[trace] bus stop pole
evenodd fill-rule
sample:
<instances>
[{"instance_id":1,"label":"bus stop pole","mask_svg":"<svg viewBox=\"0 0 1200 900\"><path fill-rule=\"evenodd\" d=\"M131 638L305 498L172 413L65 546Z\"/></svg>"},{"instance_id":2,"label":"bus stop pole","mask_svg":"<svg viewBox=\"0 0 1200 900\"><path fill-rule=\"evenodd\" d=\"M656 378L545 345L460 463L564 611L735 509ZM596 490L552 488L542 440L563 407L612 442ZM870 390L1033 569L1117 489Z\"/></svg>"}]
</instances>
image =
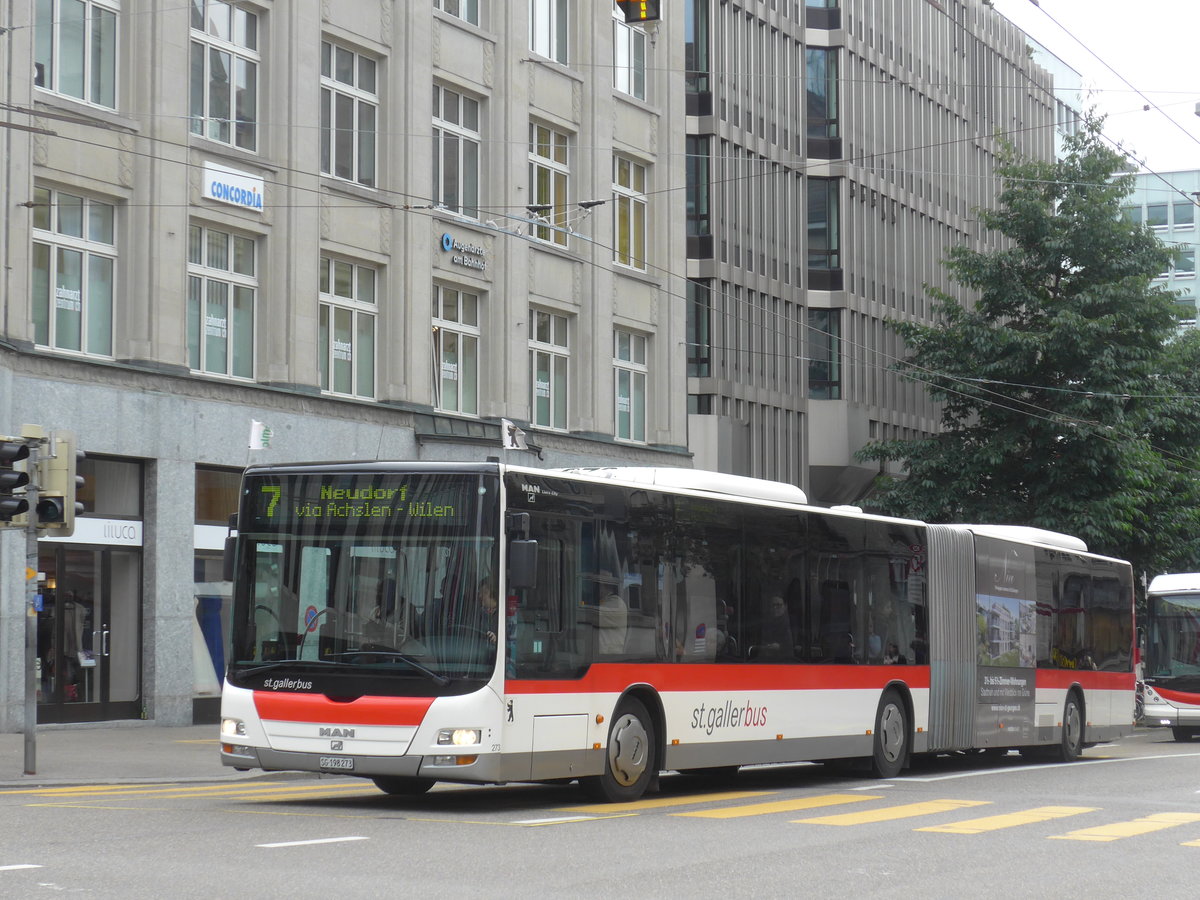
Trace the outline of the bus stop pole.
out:
<instances>
[{"instance_id":1,"label":"bus stop pole","mask_svg":"<svg viewBox=\"0 0 1200 900\"><path fill-rule=\"evenodd\" d=\"M38 688L37 669L37 627L38 623L37 596L39 589L38 570L37 502L38 498L37 471L38 439L28 438L29 452L27 470L32 476L25 495L29 502L28 521L26 530L25 603L25 658L24 735L24 775L36 775L37 693Z\"/></svg>"}]
</instances>

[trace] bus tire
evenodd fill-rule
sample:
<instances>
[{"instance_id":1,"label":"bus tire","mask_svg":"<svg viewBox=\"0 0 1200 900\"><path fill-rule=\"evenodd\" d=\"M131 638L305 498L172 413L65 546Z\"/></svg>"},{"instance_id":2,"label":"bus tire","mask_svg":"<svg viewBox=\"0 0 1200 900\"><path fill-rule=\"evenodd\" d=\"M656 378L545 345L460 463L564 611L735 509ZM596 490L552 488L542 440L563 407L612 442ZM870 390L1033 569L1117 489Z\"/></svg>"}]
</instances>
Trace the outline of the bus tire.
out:
<instances>
[{"instance_id":1,"label":"bus tire","mask_svg":"<svg viewBox=\"0 0 1200 900\"><path fill-rule=\"evenodd\" d=\"M654 723L643 703L634 697L627 697L618 704L611 721L604 758L604 770L601 775L582 779L581 784L588 795L601 802L629 802L642 797L655 774L655 742Z\"/></svg>"},{"instance_id":2,"label":"bus tire","mask_svg":"<svg viewBox=\"0 0 1200 900\"><path fill-rule=\"evenodd\" d=\"M1072 762L1079 758L1084 745L1084 715L1082 705L1076 692L1069 691L1064 706L1061 740L1055 756L1063 762Z\"/></svg>"},{"instance_id":3,"label":"bus tire","mask_svg":"<svg viewBox=\"0 0 1200 900\"><path fill-rule=\"evenodd\" d=\"M871 760L871 771L876 778L895 778L903 769L907 761L909 746L909 730L906 707L899 693L893 689L887 689L881 698L876 717L874 735L874 751Z\"/></svg>"},{"instance_id":4,"label":"bus tire","mask_svg":"<svg viewBox=\"0 0 1200 900\"><path fill-rule=\"evenodd\" d=\"M410 776L376 776L371 779L378 789L387 794L395 796L417 796L428 792L435 783L433 779Z\"/></svg>"},{"instance_id":5,"label":"bus tire","mask_svg":"<svg viewBox=\"0 0 1200 900\"><path fill-rule=\"evenodd\" d=\"M1183 726L1172 726L1171 729L1174 742L1190 742L1200 730L1195 728Z\"/></svg>"}]
</instances>

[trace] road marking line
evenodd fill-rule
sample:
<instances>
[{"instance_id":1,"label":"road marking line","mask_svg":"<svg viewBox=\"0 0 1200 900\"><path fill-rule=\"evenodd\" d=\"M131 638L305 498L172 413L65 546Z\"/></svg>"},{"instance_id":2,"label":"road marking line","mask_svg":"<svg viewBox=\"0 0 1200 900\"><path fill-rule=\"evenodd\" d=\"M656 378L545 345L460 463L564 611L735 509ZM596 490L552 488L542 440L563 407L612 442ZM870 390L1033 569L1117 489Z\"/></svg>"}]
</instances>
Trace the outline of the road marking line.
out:
<instances>
[{"instance_id":1,"label":"road marking line","mask_svg":"<svg viewBox=\"0 0 1200 900\"><path fill-rule=\"evenodd\" d=\"M794 811L873 800L883 799L884 797L864 794L829 794L790 800L775 801L724 808L675 813L670 814L675 816L725 819Z\"/></svg>"},{"instance_id":2,"label":"road marking line","mask_svg":"<svg viewBox=\"0 0 1200 900\"><path fill-rule=\"evenodd\" d=\"M925 783L947 780L1043 770L1064 767L1074 767L1084 765L1095 765L1200 756L1200 753L1172 753L1152 756L1111 758L1081 758L1073 762L1065 763L1035 763L1027 765L1007 766L1000 768L990 768L978 771L961 772L940 776L900 776L895 781Z\"/></svg>"},{"instance_id":3,"label":"road marking line","mask_svg":"<svg viewBox=\"0 0 1200 900\"><path fill-rule=\"evenodd\" d=\"M953 823L919 828L914 830L946 833L975 834L1057 819L1094 811L1099 808L1084 807L1048 806L1023 811L979 818Z\"/></svg>"},{"instance_id":4,"label":"road marking line","mask_svg":"<svg viewBox=\"0 0 1200 900\"><path fill-rule=\"evenodd\" d=\"M558 824L587 821L594 821L600 818L607 818L609 817L586 816L570 816L566 817L560 817L524 820L518 820L511 823L515 825L534 826ZM614 818L623 816L613 816Z\"/></svg>"},{"instance_id":5,"label":"road marking line","mask_svg":"<svg viewBox=\"0 0 1200 900\"><path fill-rule=\"evenodd\" d=\"M294 782L270 782L254 785L234 785L226 784L185 787L178 785L163 785L148 787L115 786L111 787L59 789L27 792L51 798L78 799L93 797L161 796L167 795L167 799L219 796L230 794L263 795L285 792L364 790L362 782L355 781L342 784L316 783L309 785L301 785Z\"/></svg>"},{"instance_id":6,"label":"road marking line","mask_svg":"<svg viewBox=\"0 0 1200 900\"><path fill-rule=\"evenodd\" d=\"M1200 814L1186 813L1160 813L1125 822L1121 822L1074 831L1063 835L1050 836L1050 839L1109 842L1128 837L1137 836L1200 821Z\"/></svg>"},{"instance_id":7,"label":"road marking line","mask_svg":"<svg viewBox=\"0 0 1200 900\"><path fill-rule=\"evenodd\" d=\"M254 846L261 848L278 848L337 843L367 840L370 838L363 836L349 836L343 837L304 840L258 844Z\"/></svg>"},{"instance_id":8,"label":"road marking line","mask_svg":"<svg viewBox=\"0 0 1200 900\"><path fill-rule=\"evenodd\" d=\"M741 791L739 792L720 792L716 793L657 797L624 803L600 804L565 807L561 811L592 813L611 813L655 809L713 801L744 799L753 797L768 796L777 792L769 791Z\"/></svg>"},{"instance_id":9,"label":"road marking line","mask_svg":"<svg viewBox=\"0 0 1200 900\"><path fill-rule=\"evenodd\" d=\"M1184 842L1180 846L1189 846L1200 847L1200 840L1195 841Z\"/></svg>"},{"instance_id":10,"label":"road marking line","mask_svg":"<svg viewBox=\"0 0 1200 900\"><path fill-rule=\"evenodd\" d=\"M11 871L16 870L41 868L44 866L33 864L13 864L11 865L6 865L0 866L0 871Z\"/></svg>"},{"instance_id":11,"label":"road marking line","mask_svg":"<svg viewBox=\"0 0 1200 900\"><path fill-rule=\"evenodd\" d=\"M945 799L907 804L866 811L798 820L794 820L796 823L847 826L873 823L932 814L977 806L989 805L991 801L980 801Z\"/></svg>"}]
</instances>

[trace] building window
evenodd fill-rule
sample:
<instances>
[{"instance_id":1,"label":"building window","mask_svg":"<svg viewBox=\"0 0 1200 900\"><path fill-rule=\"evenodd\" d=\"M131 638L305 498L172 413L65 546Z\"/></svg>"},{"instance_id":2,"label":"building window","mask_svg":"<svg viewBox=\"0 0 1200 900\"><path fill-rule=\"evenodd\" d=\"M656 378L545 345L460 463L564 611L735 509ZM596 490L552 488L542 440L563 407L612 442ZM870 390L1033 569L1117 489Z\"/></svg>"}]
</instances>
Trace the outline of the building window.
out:
<instances>
[{"instance_id":1,"label":"building window","mask_svg":"<svg viewBox=\"0 0 1200 900\"><path fill-rule=\"evenodd\" d=\"M479 25L479 0L434 0L434 7L474 25Z\"/></svg>"},{"instance_id":2,"label":"building window","mask_svg":"<svg viewBox=\"0 0 1200 900\"><path fill-rule=\"evenodd\" d=\"M436 84L433 89L434 120L433 125L433 170L434 200L447 210L474 218L478 218L480 126L480 101Z\"/></svg>"},{"instance_id":3,"label":"building window","mask_svg":"<svg viewBox=\"0 0 1200 900\"><path fill-rule=\"evenodd\" d=\"M1196 272L1195 267L1195 248L1188 248L1186 249L1180 249L1178 257L1175 263L1174 270L1176 277L1194 277Z\"/></svg>"},{"instance_id":4,"label":"building window","mask_svg":"<svg viewBox=\"0 0 1200 900\"><path fill-rule=\"evenodd\" d=\"M257 36L258 16L223 0L193 0L191 7L190 86L191 133L247 150L256 150L258 53Z\"/></svg>"},{"instance_id":5,"label":"building window","mask_svg":"<svg viewBox=\"0 0 1200 900\"><path fill-rule=\"evenodd\" d=\"M188 252L188 292L187 329L189 364L194 371L250 379L254 373L254 339L257 284L256 273L256 244L253 238L229 233L199 225L190 225Z\"/></svg>"},{"instance_id":6,"label":"building window","mask_svg":"<svg viewBox=\"0 0 1200 900\"><path fill-rule=\"evenodd\" d=\"M564 64L568 61L567 49L568 7L568 0L529 0L530 48L535 53Z\"/></svg>"},{"instance_id":7,"label":"building window","mask_svg":"<svg viewBox=\"0 0 1200 900\"><path fill-rule=\"evenodd\" d=\"M711 235L709 137L703 136L687 135L686 140L686 189L687 235L692 236Z\"/></svg>"},{"instance_id":8,"label":"building window","mask_svg":"<svg viewBox=\"0 0 1200 900\"><path fill-rule=\"evenodd\" d=\"M808 391L809 399L841 399L840 364L840 310L820 309L810 309L808 313L808 344L809 348Z\"/></svg>"},{"instance_id":9,"label":"building window","mask_svg":"<svg viewBox=\"0 0 1200 900\"><path fill-rule=\"evenodd\" d=\"M1167 218L1167 214L1168 204L1164 202L1160 203L1149 203L1146 207L1146 213L1145 224L1156 229L1165 229L1168 223Z\"/></svg>"},{"instance_id":10,"label":"building window","mask_svg":"<svg viewBox=\"0 0 1200 900\"><path fill-rule=\"evenodd\" d=\"M363 398L375 398L376 288L376 273L373 268L322 256L320 263L319 339L319 365L321 389L332 393Z\"/></svg>"},{"instance_id":11,"label":"building window","mask_svg":"<svg viewBox=\"0 0 1200 900\"><path fill-rule=\"evenodd\" d=\"M376 186L376 142L377 126L376 61L330 42L322 42L321 110L321 172L335 177L372 187Z\"/></svg>"},{"instance_id":12,"label":"building window","mask_svg":"<svg viewBox=\"0 0 1200 900\"><path fill-rule=\"evenodd\" d=\"M119 0L36 0L36 14L34 38L34 82L37 87L111 109L116 109L117 16L119 11Z\"/></svg>"},{"instance_id":13,"label":"building window","mask_svg":"<svg viewBox=\"0 0 1200 900\"><path fill-rule=\"evenodd\" d=\"M532 235L540 240L566 246L568 170L568 139L566 135L547 126L531 122L529 128L529 168L531 212L553 225L538 224L533 226Z\"/></svg>"},{"instance_id":14,"label":"building window","mask_svg":"<svg viewBox=\"0 0 1200 900\"><path fill-rule=\"evenodd\" d=\"M648 36L643 28L626 23L623 11L613 2L614 78L613 85L616 90L642 100L646 98L646 85Z\"/></svg>"},{"instance_id":15,"label":"building window","mask_svg":"<svg viewBox=\"0 0 1200 900\"><path fill-rule=\"evenodd\" d=\"M646 225L647 209L646 186L646 167L618 155L614 160L614 197L615 211L614 260L620 264L640 269L646 269Z\"/></svg>"},{"instance_id":16,"label":"building window","mask_svg":"<svg viewBox=\"0 0 1200 900\"><path fill-rule=\"evenodd\" d=\"M532 388L532 424L543 427L565 430L567 426L568 367L569 363L568 320L566 316L531 308L530 373Z\"/></svg>"},{"instance_id":17,"label":"building window","mask_svg":"<svg viewBox=\"0 0 1200 900\"><path fill-rule=\"evenodd\" d=\"M837 138L839 134L839 109L837 87L837 50L828 48L809 47L805 49L806 71L807 121L807 136L811 138Z\"/></svg>"},{"instance_id":18,"label":"building window","mask_svg":"<svg viewBox=\"0 0 1200 900\"><path fill-rule=\"evenodd\" d=\"M711 325L712 315L710 282L688 279L687 284L687 313L686 324L687 346L687 376L692 377L708 377L711 373Z\"/></svg>"},{"instance_id":19,"label":"building window","mask_svg":"<svg viewBox=\"0 0 1200 900\"><path fill-rule=\"evenodd\" d=\"M1143 211L1141 206L1127 206L1122 208L1122 213L1125 220L1131 224L1135 225L1139 225L1143 223Z\"/></svg>"},{"instance_id":20,"label":"building window","mask_svg":"<svg viewBox=\"0 0 1200 900\"><path fill-rule=\"evenodd\" d=\"M710 88L709 43L710 28L709 23L709 5L707 0L686 0L684 10L685 52L685 84L687 92L692 93L708 92Z\"/></svg>"},{"instance_id":21,"label":"building window","mask_svg":"<svg viewBox=\"0 0 1200 900\"><path fill-rule=\"evenodd\" d=\"M479 298L476 294L435 284L433 294L433 318L435 407L441 410L472 415L478 415L479 349L480 343Z\"/></svg>"},{"instance_id":22,"label":"building window","mask_svg":"<svg viewBox=\"0 0 1200 900\"><path fill-rule=\"evenodd\" d=\"M1195 203L1191 201L1175 201L1173 205L1173 223L1175 228L1190 229L1194 227L1195 217Z\"/></svg>"},{"instance_id":23,"label":"building window","mask_svg":"<svg viewBox=\"0 0 1200 900\"><path fill-rule=\"evenodd\" d=\"M840 269L839 205L838 179L808 178L807 219L808 245L808 269Z\"/></svg>"},{"instance_id":24,"label":"building window","mask_svg":"<svg viewBox=\"0 0 1200 900\"><path fill-rule=\"evenodd\" d=\"M614 335L615 412L616 430L615 435L618 439L639 442L646 442L647 337L642 335L616 328Z\"/></svg>"},{"instance_id":25,"label":"building window","mask_svg":"<svg viewBox=\"0 0 1200 900\"><path fill-rule=\"evenodd\" d=\"M32 288L35 344L103 356L112 356L114 281L116 254L114 232L115 208L110 204L44 187L34 187Z\"/></svg>"}]
</instances>

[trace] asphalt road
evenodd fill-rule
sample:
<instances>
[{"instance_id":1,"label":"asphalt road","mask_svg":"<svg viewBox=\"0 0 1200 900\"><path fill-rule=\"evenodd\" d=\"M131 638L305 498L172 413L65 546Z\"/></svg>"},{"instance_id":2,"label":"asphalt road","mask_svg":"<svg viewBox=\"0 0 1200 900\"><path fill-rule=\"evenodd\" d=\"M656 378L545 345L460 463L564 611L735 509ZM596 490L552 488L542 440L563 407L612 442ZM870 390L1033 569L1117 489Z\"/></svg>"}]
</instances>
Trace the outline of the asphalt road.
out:
<instances>
[{"instance_id":1,"label":"asphalt road","mask_svg":"<svg viewBox=\"0 0 1200 900\"><path fill-rule=\"evenodd\" d=\"M576 897L801 897L1044 898L1052 896L1194 898L1200 869L1200 743L1176 744L1165 730L1151 730L1090 750L1075 764L1030 763L1018 756L938 758L886 782L809 765L749 769L727 782L664 775L660 793L627 805L590 805L574 786L437 787L422 798L389 798L364 781L337 777L269 776L241 781L0 788L0 897L68 895L99 898L479 896L491 898Z\"/></svg>"}]
</instances>

